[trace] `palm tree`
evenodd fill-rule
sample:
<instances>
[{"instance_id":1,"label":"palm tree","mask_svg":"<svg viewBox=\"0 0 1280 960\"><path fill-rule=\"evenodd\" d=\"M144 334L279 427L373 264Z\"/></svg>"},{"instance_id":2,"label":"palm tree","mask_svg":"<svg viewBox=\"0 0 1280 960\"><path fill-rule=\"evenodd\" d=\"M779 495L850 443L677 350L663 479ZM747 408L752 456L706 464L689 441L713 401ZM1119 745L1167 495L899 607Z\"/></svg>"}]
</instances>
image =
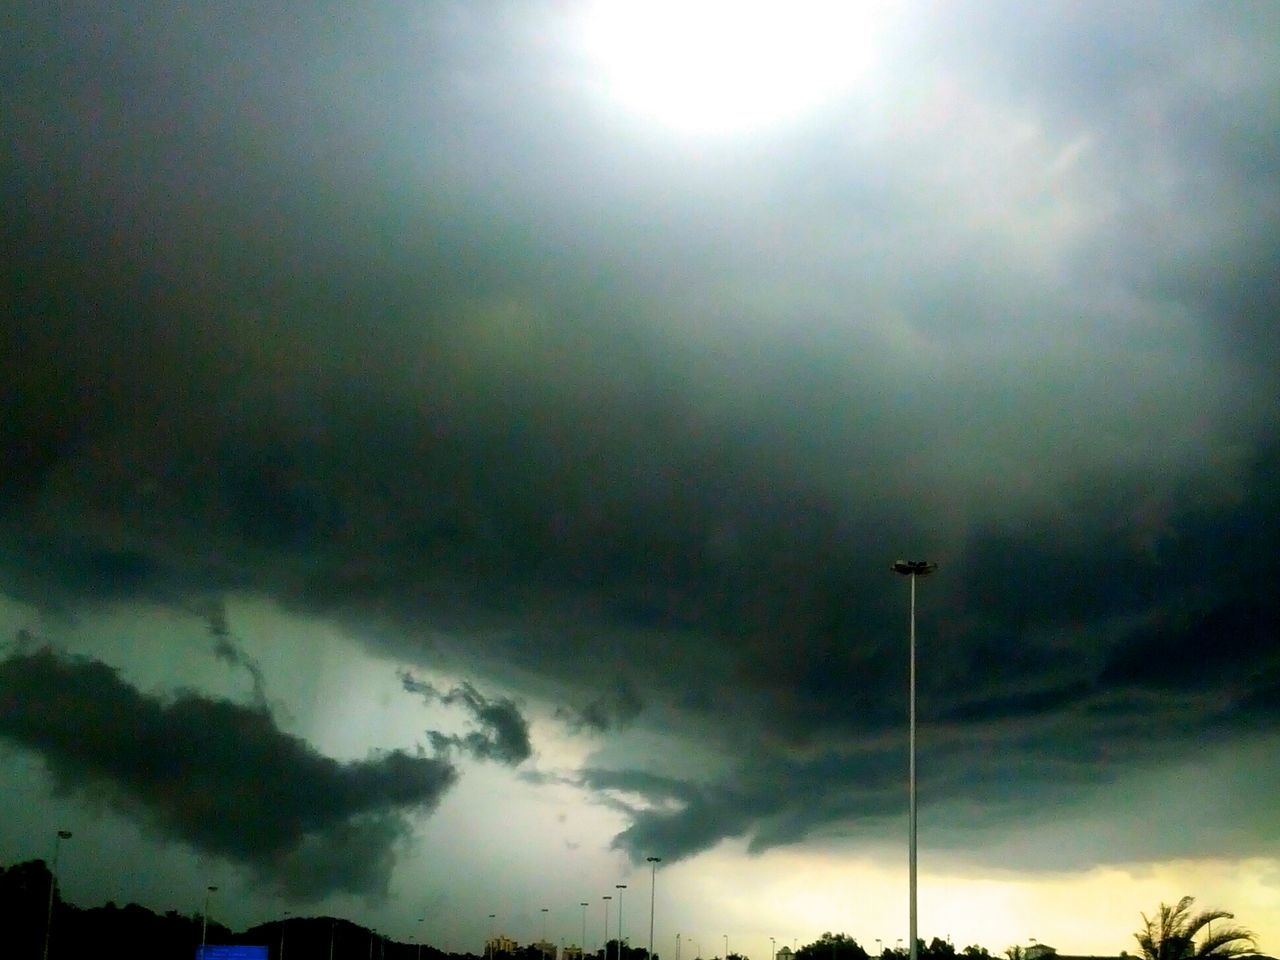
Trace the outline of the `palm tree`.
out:
<instances>
[{"instance_id":1,"label":"palm tree","mask_svg":"<svg viewBox=\"0 0 1280 960\"><path fill-rule=\"evenodd\" d=\"M1234 915L1224 910L1206 910L1194 915L1190 913L1194 897L1184 896L1174 907L1162 903L1154 917L1142 914L1144 924L1142 929L1134 934L1145 960L1197 960L1208 957L1231 958L1250 953L1256 948L1251 931L1229 924L1222 924L1214 931L1212 924L1216 921L1234 919Z\"/></svg>"}]
</instances>

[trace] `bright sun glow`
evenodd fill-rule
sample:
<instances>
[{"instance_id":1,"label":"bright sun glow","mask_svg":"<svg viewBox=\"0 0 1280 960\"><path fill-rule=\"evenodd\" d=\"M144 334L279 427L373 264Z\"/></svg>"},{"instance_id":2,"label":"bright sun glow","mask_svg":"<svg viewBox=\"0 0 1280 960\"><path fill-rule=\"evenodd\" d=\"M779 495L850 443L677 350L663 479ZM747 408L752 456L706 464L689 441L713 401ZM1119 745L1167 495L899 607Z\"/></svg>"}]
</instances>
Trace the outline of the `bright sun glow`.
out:
<instances>
[{"instance_id":1,"label":"bright sun glow","mask_svg":"<svg viewBox=\"0 0 1280 960\"><path fill-rule=\"evenodd\" d=\"M867 72L894 0L645 0L595 0L587 11L583 41L611 99L674 128L701 133L735 132L762 128L802 114L851 90Z\"/></svg>"}]
</instances>

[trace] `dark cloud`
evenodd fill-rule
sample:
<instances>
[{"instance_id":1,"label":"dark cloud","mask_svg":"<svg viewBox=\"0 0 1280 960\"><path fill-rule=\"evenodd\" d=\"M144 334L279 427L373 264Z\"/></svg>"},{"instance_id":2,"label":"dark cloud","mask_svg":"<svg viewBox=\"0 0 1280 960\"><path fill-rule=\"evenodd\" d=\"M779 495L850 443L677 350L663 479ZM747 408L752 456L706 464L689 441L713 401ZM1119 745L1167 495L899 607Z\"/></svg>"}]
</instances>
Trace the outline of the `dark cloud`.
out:
<instances>
[{"instance_id":1,"label":"dark cloud","mask_svg":"<svg viewBox=\"0 0 1280 960\"><path fill-rule=\"evenodd\" d=\"M1149 518L1120 509L1107 492L1080 491L1070 535L1055 543L1050 525L995 536L984 531L920 588L921 799L944 846L952 835L978 846L1013 825L1049 827L1064 810L1102 809L1098 787L1213 755L1235 742L1277 730L1275 691L1280 672L1280 606L1258 585L1276 576L1274 451L1257 458L1229 505L1204 505L1195 491L1185 490L1166 506L1156 544L1145 530ZM857 627L833 635L850 638L844 651L821 660L816 644L798 658L804 670L784 660L769 665L775 686L753 671L701 707L704 735L726 744L736 762L705 779L683 780L620 769L586 771L583 782L632 820L615 842L637 862L656 851L673 858L695 854L727 838L745 838L753 851L831 834L876 837L895 825L905 790L905 625L888 613L876 625L892 642L859 647ZM1216 841L1219 852L1242 854L1271 847L1269 818L1245 818ZM1092 844L1055 854L1055 864L1077 867L1108 857L1108 849ZM1154 855L1127 843L1111 846L1133 856ZM643 757L642 770L661 771L662 762ZM1196 815L1215 819L1211 803Z\"/></svg>"},{"instance_id":2,"label":"dark cloud","mask_svg":"<svg viewBox=\"0 0 1280 960\"><path fill-rule=\"evenodd\" d=\"M479 759L496 761L514 766L529 758L532 752L528 723L513 700L509 698L489 699L476 690L474 686L465 682L445 692L440 692L429 683L417 679L405 670L400 676L405 690L422 696L425 700L448 706L461 706L481 729L461 735L448 735L428 730L428 737L438 753L446 752L451 748L458 748Z\"/></svg>"},{"instance_id":3,"label":"dark cloud","mask_svg":"<svg viewBox=\"0 0 1280 960\"><path fill-rule=\"evenodd\" d=\"M117 671L98 661L65 657L47 649L13 651L0 664L0 735L42 756L59 790L102 799L165 836L248 867L260 880L296 897L317 898L339 891L372 895L385 895L397 845L410 832L406 814L431 811L456 778L454 769L442 760L392 751L362 761L341 762L319 755L307 743L280 730L266 710L185 693L167 700L146 695L120 679Z\"/></svg>"},{"instance_id":4,"label":"dark cloud","mask_svg":"<svg viewBox=\"0 0 1280 960\"><path fill-rule=\"evenodd\" d=\"M213 652L215 657L233 667L241 667L248 673L252 681L254 702L260 708L267 708L268 704L265 679L261 666L256 659L247 654L243 648L233 638L225 606L221 600L213 599L202 606L207 620L209 632L213 640Z\"/></svg>"},{"instance_id":5,"label":"dark cloud","mask_svg":"<svg viewBox=\"0 0 1280 960\"><path fill-rule=\"evenodd\" d=\"M558 708L557 716L565 721L571 729L576 731L589 730L600 733L625 727L634 721L642 711L643 704L635 688L631 684L621 683L612 693L599 696L580 707L571 705Z\"/></svg>"},{"instance_id":6,"label":"dark cloud","mask_svg":"<svg viewBox=\"0 0 1280 960\"><path fill-rule=\"evenodd\" d=\"M1155 21L1124 7L1082 15L1075 4L934 7L903 29L907 53L874 102L856 102L752 144L682 146L621 125L601 128L529 21L433 8L357 17L339 36L323 11L282 18L248 3L211 21L194 9L139 17L130 4L31 22L4 47L8 141L0 338L0 590L47 610L147 602L191 608L196 598L234 588L346 623L382 651L559 703L569 726L606 735L584 783L627 813L624 850L676 858L738 836L760 849L830 832L874 833L902 806L905 586L886 571L897 556L930 556L943 566L920 590L924 802L973 801L978 825L1087 803L1089 784L1195 756L1200 745L1276 730L1277 452L1276 226L1277 22L1271 7L1185 8ZM531 756L527 722L513 700L487 698L469 684L442 693L405 675L405 688L464 710L477 729L431 742L514 765ZM653 779L679 759L616 734L663 736L709 755L705 780ZM250 666L215 617L219 656Z\"/></svg>"}]
</instances>

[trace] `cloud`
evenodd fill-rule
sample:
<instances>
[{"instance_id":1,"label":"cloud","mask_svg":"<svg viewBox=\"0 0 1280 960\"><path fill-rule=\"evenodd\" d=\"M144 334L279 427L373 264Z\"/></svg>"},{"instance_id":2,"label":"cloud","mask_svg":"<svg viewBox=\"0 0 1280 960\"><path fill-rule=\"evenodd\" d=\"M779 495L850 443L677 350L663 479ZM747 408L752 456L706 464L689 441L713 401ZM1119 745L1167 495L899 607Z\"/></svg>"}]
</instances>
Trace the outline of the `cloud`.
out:
<instances>
[{"instance_id":1,"label":"cloud","mask_svg":"<svg viewBox=\"0 0 1280 960\"><path fill-rule=\"evenodd\" d=\"M572 705L563 706L557 709L557 716L576 732L587 729L597 733L604 733L627 726L637 718L643 709L643 704L633 685L621 682L614 691L591 700L580 707Z\"/></svg>"},{"instance_id":2,"label":"cloud","mask_svg":"<svg viewBox=\"0 0 1280 960\"><path fill-rule=\"evenodd\" d=\"M169 603L235 588L345 623L383 653L476 680L442 693L405 675L406 689L464 710L475 730L431 736L436 747L516 765L532 754L527 722L514 700L480 695L486 682L558 705L567 726L597 734L589 769L631 779L631 797L597 771L579 779L631 818L618 842L633 855L685 856L733 836L760 848L833 833L873 837L902 807L905 596L885 565L904 554L943 562L920 595L923 796L980 826L1092 802L1089 787L1276 726L1277 451L1276 224L1277 23L1259 10L1187 8L1156 22L1120 7L1082 17L1075 5L932 8L906 31L900 71L815 121L733 149L660 141L621 122L597 126L544 43L535 55L477 11L438 31L371 13L337 41L319 13L284 26L246 6L245 47L223 47L193 11L135 18L126 3L73 30L50 25L10 51L15 140L25 145L6 206L0 393L0 588L45 610ZM361 48L380 51L376 84L350 60ZM302 43L303 57L258 56L279 43ZM219 656L250 666L218 632ZM177 63L168 31L194 43ZM456 36L504 40L453 48Z\"/></svg>"},{"instance_id":3,"label":"cloud","mask_svg":"<svg viewBox=\"0 0 1280 960\"><path fill-rule=\"evenodd\" d=\"M506 698L491 700L478 692L472 684L464 682L444 694L405 671L400 674L404 690L421 695L427 702L436 702L446 706L461 705L481 729L461 735L446 735L436 731L428 731L429 740L439 754L453 748L458 748L481 760L492 760L514 766L529 758L532 752L528 723L513 700Z\"/></svg>"},{"instance_id":4,"label":"cloud","mask_svg":"<svg viewBox=\"0 0 1280 960\"><path fill-rule=\"evenodd\" d=\"M122 681L114 669L98 661L64 656L44 648L11 652L0 664L0 735L42 756L58 789L108 803L167 837L246 866L264 883L290 895L313 899L337 892L385 896L397 845L410 833L409 814L430 812L457 777L454 768L443 760L391 750L362 761L340 762L319 754L301 740L278 729L267 710L186 693L167 699L147 695Z\"/></svg>"},{"instance_id":5,"label":"cloud","mask_svg":"<svg viewBox=\"0 0 1280 960\"><path fill-rule=\"evenodd\" d=\"M259 708L268 707L265 678L261 666L256 659L252 657L233 639L224 602L215 598L204 605L204 613L207 619L209 632L214 641L213 652L215 657L233 667L243 667L250 676L252 683L254 702Z\"/></svg>"},{"instance_id":6,"label":"cloud","mask_svg":"<svg viewBox=\"0 0 1280 960\"><path fill-rule=\"evenodd\" d=\"M1276 515L1275 451L1259 457L1229 503L1205 503L1190 489L1172 497L1162 523L1167 535L1156 547L1138 530L1144 521L1090 486L1082 488L1071 535L1055 540L1062 523L1027 527L1017 535L976 530L969 545L920 587L920 791L941 846L954 836L975 856L1010 828L1051 830L1058 819L1111 808L1102 789L1125 782L1124 795L1143 794L1169 770L1211 756L1233 783L1261 774L1232 766L1233 746L1275 730L1280 719L1280 610L1270 593L1253 587L1279 574L1272 532L1244 519ZM663 761L638 753L602 753L617 766L588 770L582 782L631 821L614 842L637 862L656 851L673 859L696 854L726 839L744 837L754 852L817 837L878 838L894 827L905 802L905 637L891 646L860 645L855 628L844 651L819 659L820 646L768 665L768 672L722 690L723 704L704 706L704 735L724 746L716 755L732 759L674 778L662 775ZM1266 816L1225 816L1223 804L1193 790L1179 802L1180 816L1200 821L1195 836L1215 836L1215 852L1244 855L1274 846ZM1167 830L1141 834L1143 842L1074 845L1044 860L1073 869L1125 857L1188 855L1182 834L1170 823ZM896 630L891 613L874 631L891 638ZM1242 581L1237 557L1255 571ZM1131 811L1116 809L1116 822L1131 822Z\"/></svg>"}]
</instances>

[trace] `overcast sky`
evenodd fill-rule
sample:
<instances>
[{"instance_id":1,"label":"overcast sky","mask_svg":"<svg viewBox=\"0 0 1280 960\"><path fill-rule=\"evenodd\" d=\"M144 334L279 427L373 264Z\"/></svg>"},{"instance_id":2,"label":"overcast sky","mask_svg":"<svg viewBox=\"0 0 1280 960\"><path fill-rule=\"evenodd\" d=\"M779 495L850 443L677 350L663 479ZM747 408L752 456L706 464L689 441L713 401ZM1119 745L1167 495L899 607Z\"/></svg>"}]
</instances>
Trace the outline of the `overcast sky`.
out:
<instances>
[{"instance_id":1,"label":"overcast sky","mask_svg":"<svg viewBox=\"0 0 1280 960\"><path fill-rule=\"evenodd\" d=\"M940 564L919 586L921 934L1000 949L1035 937L1069 954L1131 951L1140 913L1186 894L1234 911L1270 954L1280 949L1280 542L1280 57L1277 4L731 3L113 3L12 5L0 19L0 305L0 861L50 856L56 829L73 830L60 858L67 897L195 911L215 883L214 917L239 926L280 916L331 913L443 947L478 950L491 925L519 940L558 938L598 945L606 895L623 882L625 936L647 942L648 856L658 856L656 950L766 956L770 946L843 929L866 945L906 937L907 583L888 569L900 557Z\"/></svg>"}]
</instances>

